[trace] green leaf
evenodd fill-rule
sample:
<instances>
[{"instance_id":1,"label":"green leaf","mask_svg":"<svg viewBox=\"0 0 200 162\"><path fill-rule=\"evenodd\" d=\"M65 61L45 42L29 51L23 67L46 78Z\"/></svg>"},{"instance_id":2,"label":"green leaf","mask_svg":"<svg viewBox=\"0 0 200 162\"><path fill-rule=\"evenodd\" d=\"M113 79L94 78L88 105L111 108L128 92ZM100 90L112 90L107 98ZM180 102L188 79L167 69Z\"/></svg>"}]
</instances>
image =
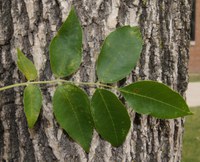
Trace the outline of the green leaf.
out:
<instances>
[{"instance_id":1,"label":"green leaf","mask_svg":"<svg viewBox=\"0 0 200 162\"><path fill-rule=\"evenodd\" d=\"M68 133L70 137L80 144L85 151L89 153L90 144L92 139L93 129L93 123L90 111L90 102L87 95L86 95L84 91L74 85L70 84L66 84L64 85L59 85L55 92L54 96L53 97L53 108L55 116L57 121L64 130Z\"/></svg>"},{"instance_id":2,"label":"green leaf","mask_svg":"<svg viewBox=\"0 0 200 162\"><path fill-rule=\"evenodd\" d=\"M141 81L134 83L120 89L121 92L123 96L124 96L128 103L137 113L151 115L158 118L163 119L167 119L176 118L192 114L189 109L185 101L178 93L174 91L164 84L152 81Z\"/></svg>"},{"instance_id":3,"label":"green leaf","mask_svg":"<svg viewBox=\"0 0 200 162\"><path fill-rule=\"evenodd\" d=\"M53 74L57 77L65 77L70 75L76 71L79 67L81 62L82 54L82 30L77 16L73 7L70 12L68 17L59 30L57 34L53 39L50 45L50 58L51 68L53 72Z\"/></svg>"},{"instance_id":4,"label":"green leaf","mask_svg":"<svg viewBox=\"0 0 200 162\"><path fill-rule=\"evenodd\" d=\"M35 80L37 77L37 71L34 65L20 50L21 49L17 49L17 55L18 57L17 61L17 65L20 71L24 74L27 79L27 80L31 81L29 80Z\"/></svg>"},{"instance_id":5,"label":"green leaf","mask_svg":"<svg viewBox=\"0 0 200 162\"><path fill-rule=\"evenodd\" d=\"M91 110L96 130L105 140L109 141L112 145L116 147L121 145L124 141L130 128L130 119L126 109L124 106L113 93L107 90L101 89L97 89L94 94L92 98L91 105Z\"/></svg>"},{"instance_id":6,"label":"green leaf","mask_svg":"<svg viewBox=\"0 0 200 162\"><path fill-rule=\"evenodd\" d=\"M143 42L141 37L140 28L136 27L125 26L117 29L108 36L104 42L99 56L97 62L97 75L99 80L104 83L111 83L116 82L122 79L127 76L136 65L141 53Z\"/></svg>"},{"instance_id":7,"label":"green leaf","mask_svg":"<svg viewBox=\"0 0 200 162\"><path fill-rule=\"evenodd\" d=\"M25 88L24 93L23 101L24 103L24 109L28 124L28 126L29 128L33 128L34 125L37 120L41 109L42 103L42 95L39 87L34 85L29 85Z\"/></svg>"}]
</instances>

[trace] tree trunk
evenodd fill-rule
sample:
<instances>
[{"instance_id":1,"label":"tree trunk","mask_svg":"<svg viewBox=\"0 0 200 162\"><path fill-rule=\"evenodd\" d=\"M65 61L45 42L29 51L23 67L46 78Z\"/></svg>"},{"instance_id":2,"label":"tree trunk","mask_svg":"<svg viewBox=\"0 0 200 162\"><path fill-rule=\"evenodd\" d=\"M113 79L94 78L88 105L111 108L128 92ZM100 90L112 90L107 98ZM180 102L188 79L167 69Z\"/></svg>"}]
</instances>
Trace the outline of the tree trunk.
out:
<instances>
[{"instance_id":1,"label":"tree trunk","mask_svg":"<svg viewBox=\"0 0 200 162\"><path fill-rule=\"evenodd\" d=\"M23 82L26 80L16 67L16 47L20 48L29 58L33 60L37 68L41 80L48 80L53 78L50 68L49 57L49 45L50 41L66 18L72 4L74 5L79 17L84 30L83 61L80 69L72 79L83 81L87 81L94 82L96 78L95 73L95 61L98 55L102 42L109 33L119 26L130 24L131 25L139 25L143 34L144 44L140 60L137 67L129 77L124 81L119 84L124 84L132 82L138 79L147 80L155 80L160 81L170 86L184 96L188 81L188 77L187 72L188 68L189 24L191 5L191 0L181 0L177 1L169 0L93 0L51 0L0 0L0 87L18 82ZM167 120L160 120L147 116L137 114L130 112L132 123L131 129L123 146L114 149L110 144L103 140L94 132L90 153L86 154L79 145L69 138L67 134L60 128L53 115L52 108L51 98L55 89L55 86L41 86L43 95L43 106L38 121L33 129L28 129L26 119L23 110L22 92L24 87L20 87L0 92L0 161L18 162L30 162L34 161L43 162L59 161L60 162L80 162L116 162L125 161L129 162L133 161L138 162L177 162L181 161L182 136L183 132L183 119Z\"/></svg>"}]
</instances>

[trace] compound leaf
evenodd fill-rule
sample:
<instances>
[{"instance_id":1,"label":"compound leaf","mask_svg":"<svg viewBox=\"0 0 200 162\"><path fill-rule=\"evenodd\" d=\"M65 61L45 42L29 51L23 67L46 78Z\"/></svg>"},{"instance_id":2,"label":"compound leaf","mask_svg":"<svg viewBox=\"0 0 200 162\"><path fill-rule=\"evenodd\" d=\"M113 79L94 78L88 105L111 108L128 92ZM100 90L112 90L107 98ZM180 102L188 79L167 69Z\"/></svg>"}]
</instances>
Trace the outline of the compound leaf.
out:
<instances>
[{"instance_id":1,"label":"compound leaf","mask_svg":"<svg viewBox=\"0 0 200 162\"><path fill-rule=\"evenodd\" d=\"M41 108L42 104L42 95L39 87L35 85L29 85L25 88L24 93L23 101L24 103L24 111L27 119L28 125L29 128L33 128L34 125L37 120L40 113Z\"/></svg>"},{"instance_id":2,"label":"compound leaf","mask_svg":"<svg viewBox=\"0 0 200 162\"><path fill-rule=\"evenodd\" d=\"M185 101L178 93L174 91L164 84L153 81L139 81L122 88L120 90L122 94L127 101L128 103L137 113L151 115L158 118L163 119L167 119L176 118L192 114L189 109L188 106Z\"/></svg>"},{"instance_id":3,"label":"compound leaf","mask_svg":"<svg viewBox=\"0 0 200 162\"><path fill-rule=\"evenodd\" d=\"M17 65L20 71L25 75L26 79L30 81L31 80L35 80L37 77L37 71L34 65L20 50L21 49L17 49L17 54L18 58L17 61Z\"/></svg>"},{"instance_id":4,"label":"compound leaf","mask_svg":"<svg viewBox=\"0 0 200 162\"><path fill-rule=\"evenodd\" d=\"M70 12L68 17L59 30L57 34L53 39L51 42L50 47L50 58L51 68L53 72L53 74L57 77L65 77L70 75L76 71L79 67L81 62L82 54L81 56L82 50L82 30L77 16L73 7Z\"/></svg>"},{"instance_id":5,"label":"compound leaf","mask_svg":"<svg viewBox=\"0 0 200 162\"><path fill-rule=\"evenodd\" d=\"M74 85L70 84L67 84L63 85L59 85L55 92L55 93L53 97L53 108L55 116L57 121L64 130L68 133L70 137L80 144L85 151L89 153L90 144L92 139L93 129L93 123L90 111L90 102L87 95L81 89Z\"/></svg>"},{"instance_id":6,"label":"compound leaf","mask_svg":"<svg viewBox=\"0 0 200 162\"><path fill-rule=\"evenodd\" d=\"M104 83L113 83L118 81L122 79L128 75L134 67L135 67L140 55L142 48L143 42L141 37L140 28L136 27L125 26L117 29L108 36L104 42L99 56L97 62L97 75L99 80Z\"/></svg>"},{"instance_id":7,"label":"compound leaf","mask_svg":"<svg viewBox=\"0 0 200 162\"><path fill-rule=\"evenodd\" d=\"M97 89L94 94L91 101L91 110L96 130L102 137L116 147L121 145L124 141L130 128L130 119L126 109L124 106L115 95L111 92L107 90L103 89Z\"/></svg>"}]
</instances>

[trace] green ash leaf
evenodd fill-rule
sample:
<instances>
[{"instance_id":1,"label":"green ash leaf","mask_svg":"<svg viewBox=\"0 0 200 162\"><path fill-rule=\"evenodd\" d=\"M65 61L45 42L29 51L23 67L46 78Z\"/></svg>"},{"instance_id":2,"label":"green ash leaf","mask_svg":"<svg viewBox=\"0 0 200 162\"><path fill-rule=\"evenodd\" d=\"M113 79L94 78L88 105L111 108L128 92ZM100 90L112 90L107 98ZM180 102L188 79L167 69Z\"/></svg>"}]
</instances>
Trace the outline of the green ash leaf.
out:
<instances>
[{"instance_id":1,"label":"green ash leaf","mask_svg":"<svg viewBox=\"0 0 200 162\"><path fill-rule=\"evenodd\" d=\"M137 27L123 26L125 27L122 27L117 29L108 36L104 42L99 56L97 62L97 74L99 81L103 82L104 83L113 83L118 81L122 79L127 76L136 65L137 62L140 56L141 50L142 52L142 47L143 43L140 31L141 30Z\"/></svg>"},{"instance_id":2,"label":"green ash leaf","mask_svg":"<svg viewBox=\"0 0 200 162\"><path fill-rule=\"evenodd\" d=\"M37 71L33 63L18 49L17 50L17 54L18 58L17 61L17 65L19 69L25 76L29 81L34 80L37 78Z\"/></svg>"},{"instance_id":3,"label":"green ash leaf","mask_svg":"<svg viewBox=\"0 0 200 162\"><path fill-rule=\"evenodd\" d=\"M56 77L65 77L70 75L76 71L79 67L81 62L82 54L82 31L80 23L73 7L70 12L68 17L59 30L57 34L53 39L51 42L50 47L50 62L53 73Z\"/></svg>"},{"instance_id":4,"label":"green ash leaf","mask_svg":"<svg viewBox=\"0 0 200 162\"><path fill-rule=\"evenodd\" d=\"M90 102L86 93L76 86L71 84L66 84L64 85L59 85L55 92L55 93L53 97L53 108L55 116L57 121L60 125L69 135L69 136L82 146L83 149L87 152L89 152L90 144L92 139L93 129L93 122L92 117L90 111Z\"/></svg>"},{"instance_id":5,"label":"green ash leaf","mask_svg":"<svg viewBox=\"0 0 200 162\"><path fill-rule=\"evenodd\" d=\"M120 89L121 92L124 97L127 101L130 106L138 113L142 114L151 115L158 118L163 119L169 119L181 117L192 114L189 109L188 106L183 98L176 92L171 89L167 86L161 83L153 81L139 81Z\"/></svg>"},{"instance_id":6,"label":"green ash leaf","mask_svg":"<svg viewBox=\"0 0 200 162\"><path fill-rule=\"evenodd\" d=\"M116 147L122 145L126 138L128 132L130 128L130 119L127 111L125 107L113 93L107 90L103 89L97 89L94 94L91 101L91 110L96 130L102 137Z\"/></svg>"},{"instance_id":7,"label":"green ash leaf","mask_svg":"<svg viewBox=\"0 0 200 162\"><path fill-rule=\"evenodd\" d=\"M37 120L40 113L41 108L42 104L42 95L39 87L35 85L29 85L25 88L24 93L23 101L24 103L24 110L27 120L29 128L33 128L33 127Z\"/></svg>"}]
</instances>

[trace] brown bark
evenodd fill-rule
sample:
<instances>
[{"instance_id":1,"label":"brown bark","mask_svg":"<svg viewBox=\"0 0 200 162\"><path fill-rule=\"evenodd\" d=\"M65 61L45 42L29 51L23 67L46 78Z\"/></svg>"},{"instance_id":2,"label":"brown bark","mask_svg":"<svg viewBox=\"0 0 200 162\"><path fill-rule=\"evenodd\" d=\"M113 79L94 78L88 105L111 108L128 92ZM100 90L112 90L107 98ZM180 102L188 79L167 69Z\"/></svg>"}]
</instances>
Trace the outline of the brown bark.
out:
<instances>
[{"instance_id":1,"label":"brown bark","mask_svg":"<svg viewBox=\"0 0 200 162\"><path fill-rule=\"evenodd\" d=\"M137 67L129 77L119 84L124 84L129 83L138 79L150 79L164 82L184 96L187 86L188 78L187 74L189 37L190 0L182 0L178 1L166 0L95 0L77 0L72 2L64 0L0 0L0 86L9 85L18 82L23 82L25 79L16 67L16 48L18 47L31 59L35 62L38 71L40 75L40 80L48 80L52 78L52 74L50 69L48 48L50 41L66 17L70 9L71 4L73 3L81 21L82 26L84 30L84 39L83 62L80 69L72 79L83 81L95 81L95 59L97 58L101 44L107 35L117 27L128 24L133 25L140 25L144 41L144 46L140 61ZM183 119L167 120L160 120L147 116L142 116L131 111L132 121L132 127L123 146L115 148L100 138L95 131L91 146L90 153L86 154L81 147L71 140L67 135L59 126L55 120L52 111L51 97L55 89L53 86L42 86L43 98L43 107L38 121L32 130L28 129L26 119L23 110L22 98L23 94L23 87L8 90L0 93L0 161L26 161L30 162L35 161L43 162L48 161L91 161L89 162L114 161L157 162L179 162L181 159L181 152L183 128Z\"/></svg>"}]
</instances>

